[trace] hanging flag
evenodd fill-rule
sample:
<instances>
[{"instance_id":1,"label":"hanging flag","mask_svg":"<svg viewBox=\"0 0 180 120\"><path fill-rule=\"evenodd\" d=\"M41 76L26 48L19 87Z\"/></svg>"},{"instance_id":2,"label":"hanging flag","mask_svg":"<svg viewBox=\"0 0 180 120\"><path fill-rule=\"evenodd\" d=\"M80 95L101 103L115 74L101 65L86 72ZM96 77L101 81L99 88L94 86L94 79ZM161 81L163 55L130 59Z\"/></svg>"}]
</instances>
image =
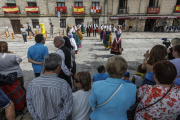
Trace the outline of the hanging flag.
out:
<instances>
[{"instance_id":1,"label":"hanging flag","mask_svg":"<svg viewBox=\"0 0 180 120\"><path fill-rule=\"evenodd\" d=\"M84 7L75 7L74 5L74 13L79 14L84 13Z\"/></svg>"},{"instance_id":2,"label":"hanging flag","mask_svg":"<svg viewBox=\"0 0 180 120\"><path fill-rule=\"evenodd\" d=\"M25 7L25 9L26 13L30 13L30 12L34 13L39 12L39 8L37 7Z\"/></svg>"},{"instance_id":3,"label":"hanging flag","mask_svg":"<svg viewBox=\"0 0 180 120\"><path fill-rule=\"evenodd\" d=\"M91 7L91 12L94 13L100 13L101 11L101 7L95 6L96 7Z\"/></svg>"},{"instance_id":4,"label":"hanging flag","mask_svg":"<svg viewBox=\"0 0 180 120\"><path fill-rule=\"evenodd\" d=\"M55 9L61 13L66 13L66 7L55 7L57 8Z\"/></svg>"},{"instance_id":5,"label":"hanging flag","mask_svg":"<svg viewBox=\"0 0 180 120\"><path fill-rule=\"evenodd\" d=\"M176 9L175 12L180 12L180 5L176 5Z\"/></svg>"},{"instance_id":6,"label":"hanging flag","mask_svg":"<svg viewBox=\"0 0 180 120\"><path fill-rule=\"evenodd\" d=\"M14 13L19 12L19 8L17 6L13 7L7 7L3 6L2 9L3 7L3 12L6 13Z\"/></svg>"}]
</instances>

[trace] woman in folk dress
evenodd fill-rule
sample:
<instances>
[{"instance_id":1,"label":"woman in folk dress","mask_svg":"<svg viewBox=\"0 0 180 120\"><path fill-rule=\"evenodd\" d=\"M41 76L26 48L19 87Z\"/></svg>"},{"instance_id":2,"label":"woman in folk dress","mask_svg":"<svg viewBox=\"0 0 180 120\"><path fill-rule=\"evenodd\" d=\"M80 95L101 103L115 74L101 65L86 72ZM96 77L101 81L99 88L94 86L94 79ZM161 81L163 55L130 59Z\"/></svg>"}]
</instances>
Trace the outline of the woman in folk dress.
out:
<instances>
[{"instance_id":1,"label":"woman in folk dress","mask_svg":"<svg viewBox=\"0 0 180 120\"><path fill-rule=\"evenodd\" d=\"M122 49L121 44L122 40L121 42L122 29L121 31L122 27L123 26L117 26L116 38L115 38L111 47L111 54L120 55L121 55L121 54L123 50L123 47Z\"/></svg>"}]
</instances>

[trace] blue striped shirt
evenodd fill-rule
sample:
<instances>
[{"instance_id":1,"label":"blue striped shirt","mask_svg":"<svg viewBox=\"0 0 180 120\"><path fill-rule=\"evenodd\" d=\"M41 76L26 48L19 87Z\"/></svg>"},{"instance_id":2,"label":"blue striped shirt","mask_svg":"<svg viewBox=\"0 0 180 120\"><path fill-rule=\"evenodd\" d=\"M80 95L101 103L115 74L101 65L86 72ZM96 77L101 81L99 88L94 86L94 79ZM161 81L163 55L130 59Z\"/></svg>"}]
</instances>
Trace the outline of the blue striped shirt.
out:
<instances>
[{"instance_id":1,"label":"blue striped shirt","mask_svg":"<svg viewBox=\"0 0 180 120\"><path fill-rule=\"evenodd\" d=\"M27 88L27 97L26 95L27 102L27 106L30 113L34 120L66 120L69 115L71 114L72 110L73 102L72 97L72 93L71 89L69 85L65 80L58 77L57 78L57 74L44 74L39 77L32 80L29 84Z\"/></svg>"}]
</instances>

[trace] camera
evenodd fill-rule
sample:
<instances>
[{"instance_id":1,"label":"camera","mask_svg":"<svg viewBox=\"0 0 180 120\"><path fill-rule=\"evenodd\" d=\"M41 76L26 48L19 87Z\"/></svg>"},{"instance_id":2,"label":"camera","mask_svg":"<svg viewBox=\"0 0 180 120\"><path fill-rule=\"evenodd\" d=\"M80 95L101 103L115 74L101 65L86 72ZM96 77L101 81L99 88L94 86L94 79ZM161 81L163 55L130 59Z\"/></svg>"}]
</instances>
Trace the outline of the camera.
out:
<instances>
[{"instance_id":1,"label":"camera","mask_svg":"<svg viewBox=\"0 0 180 120\"><path fill-rule=\"evenodd\" d=\"M166 45L166 46L168 49L171 44L170 40L167 40L167 38L163 38L160 40L163 40L162 44Z\"/></svg>"}]
</instances>

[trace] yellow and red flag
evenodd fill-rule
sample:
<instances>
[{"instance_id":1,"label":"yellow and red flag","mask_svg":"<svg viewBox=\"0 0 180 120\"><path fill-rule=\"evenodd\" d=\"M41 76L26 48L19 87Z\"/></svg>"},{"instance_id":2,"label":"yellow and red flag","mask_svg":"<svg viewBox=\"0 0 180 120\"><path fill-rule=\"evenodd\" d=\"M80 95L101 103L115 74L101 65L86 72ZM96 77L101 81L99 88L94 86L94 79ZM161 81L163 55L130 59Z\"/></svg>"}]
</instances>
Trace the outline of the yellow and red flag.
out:
<instances>
[{"instance_id":1,"label":"yellow and red flag","mask_svg":"<svg viewBox=\"0 0 180 120\"><path fill-rule=\"evenodd\" d=\"M3 7L3 12L6 13L14 13L19 12L19 8L17 6L11 7L7 7L3 6L2 9Z\"/></svg>"},{"instance_id":2,"label":"yellow and red flag","mask_svg":"<svg viewBox=\"0 0 180 120\"><path fill-rule=\"evenodd\" d=\"M176 9L175 12L180 12L180 5L176 5Z\"/></svg>"},{"instance_id":3,"label":"yellow and red flag","mask_svg":"<svg viewBox=\"0 0 180 120\"><path fill-rule=\"evenodd\" d=\"M84 7L75 7L74 5L74 13L79 14L84 13Z\"/></svg>"},{"instance_id":4,"label":"yellow and red flag","mask_svg":"<svg viewBox=\"0 0 180 120\"><path fill-rule=\"evenodd\" d=\"M56 7L57 11L59 11L61 13L66 13L66 7Z\"/></svg>"},{"instance_id":5,"label":"yellow and red flag","mask_svg":"<svg viewBox=\"0 0 180 120\"><path fill-rule=\"evenodd\" d=\"M32 12L33 13L39 12L39 8L37 7L25 7L26 13Z\"/></svg>"}]
</instances>

